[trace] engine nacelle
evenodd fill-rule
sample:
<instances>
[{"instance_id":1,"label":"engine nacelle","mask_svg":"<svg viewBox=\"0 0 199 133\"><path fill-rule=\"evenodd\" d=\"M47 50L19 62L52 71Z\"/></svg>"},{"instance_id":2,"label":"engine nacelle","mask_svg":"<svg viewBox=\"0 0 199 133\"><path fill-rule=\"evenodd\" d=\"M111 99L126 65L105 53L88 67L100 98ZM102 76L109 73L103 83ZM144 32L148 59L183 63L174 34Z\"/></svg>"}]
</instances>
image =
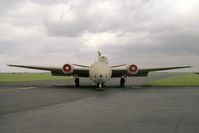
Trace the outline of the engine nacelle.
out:
<instances>
[{"instance_id":1,"label":"engine nacelle","mask_svg":"<svg viewBox=\"0 0 199 133\"><path fill-rule=\"evenodd\" d=\"M127 70L128 74L135 75L137 74L139 70L137 66L134 64L127 66Z\"/></svg>"},{"instance_id":2,"label":"engine nacelle","mask_svg":"<svg viewBox=\"0 0 199 133\"><path fill-rule=\"evenodd\" d=\"M66 74L72 74L74 70L73 67L73 65L69 64L64 64L62 68L63 73Z\"/></svg>"}]
</instances>

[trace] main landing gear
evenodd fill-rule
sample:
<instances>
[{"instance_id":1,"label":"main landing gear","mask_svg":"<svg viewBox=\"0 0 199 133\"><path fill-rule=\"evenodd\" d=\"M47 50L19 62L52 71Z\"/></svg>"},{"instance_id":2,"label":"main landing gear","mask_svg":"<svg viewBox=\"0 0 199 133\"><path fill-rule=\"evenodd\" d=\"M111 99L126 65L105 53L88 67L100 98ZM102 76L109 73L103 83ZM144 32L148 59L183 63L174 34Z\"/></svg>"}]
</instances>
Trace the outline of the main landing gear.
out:
<instances>
[{"instance_id":1,"label":"main landing gear","mask_svg":"<svg viewBox=\"0 0 199 133\"><path fill-rule=\"evenodd\" d=\"M80 86L80 81L78 77L76 78L75 79L75 86L78 87Z\"/></svg>"},{"instance_id":2,"label":"main landing gear","mask_svg":"<svg viewBox=\"0 0 199 133\"><path fill-rule=\"evenodd\" d=\"M124 87L125 85L125 77L121 77L120 82L120 87Z\"/></svg>"}]
</instances>

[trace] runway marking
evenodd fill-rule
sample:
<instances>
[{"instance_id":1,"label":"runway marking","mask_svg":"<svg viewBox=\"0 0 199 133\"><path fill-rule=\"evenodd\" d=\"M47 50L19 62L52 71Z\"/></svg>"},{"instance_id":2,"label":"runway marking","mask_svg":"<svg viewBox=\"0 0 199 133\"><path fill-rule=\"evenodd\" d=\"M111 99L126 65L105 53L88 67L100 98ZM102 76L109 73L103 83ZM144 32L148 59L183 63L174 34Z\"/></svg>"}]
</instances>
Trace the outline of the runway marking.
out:
<instances>
[{"instance_id":1,"label":"runway marking","mask_svg":"<svg viewBox=\"0 0 199 133\"><path fill-rule=\"evenodd\" d=\"M24 87L20 88L6 89L0 90L0 92L14 91L19 90L27 90L36 88L38 87Z\"/></svg>"}]
</instances>

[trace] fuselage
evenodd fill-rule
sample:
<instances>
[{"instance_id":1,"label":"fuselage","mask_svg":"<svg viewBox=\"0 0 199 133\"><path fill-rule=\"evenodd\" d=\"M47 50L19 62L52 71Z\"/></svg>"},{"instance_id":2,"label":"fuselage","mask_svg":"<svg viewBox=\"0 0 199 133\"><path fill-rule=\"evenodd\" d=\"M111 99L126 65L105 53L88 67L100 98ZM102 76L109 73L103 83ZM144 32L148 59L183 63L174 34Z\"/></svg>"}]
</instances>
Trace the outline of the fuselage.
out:
<instances>
[{"instance_id":1,"label":"fuselage","mask_svg":"<svg viewBox=\"0 0 199 133\"><path fill-rule=\"evenodd\" d=\"M97 85L103 86L101 85L107 85L107 83L110 79L112 74L112 70L110 66L106 57L104 56L100 56L97 61L94 62L91 66L89 70L89 76L92 81Z\"/></svg>"}]
</instances>

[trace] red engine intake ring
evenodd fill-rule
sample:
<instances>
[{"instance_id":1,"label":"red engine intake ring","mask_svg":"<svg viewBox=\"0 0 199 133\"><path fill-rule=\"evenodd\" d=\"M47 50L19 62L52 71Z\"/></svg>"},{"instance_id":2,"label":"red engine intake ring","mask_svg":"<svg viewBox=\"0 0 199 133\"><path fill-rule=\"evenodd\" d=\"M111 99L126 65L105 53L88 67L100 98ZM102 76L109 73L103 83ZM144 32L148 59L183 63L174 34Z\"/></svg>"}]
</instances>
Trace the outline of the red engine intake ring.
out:
<instances>
[{"instance_id":1,"label":"red engine intake ring","mask_svg":"<svg viewBox=\"0 0 199 133\"><path fill-rule=\"evenodd\" d=\"M70 72L72 68L71 65L67 64L66 63L63 67L63 71L66 72Z\"/></svg>"},{"instance_id":2,"label":"red engine intake ring","mask_svg":"<svg viewBox=\"0 0 199 133\"><path fill-rule=\"evenodd\" d=\"M138 72L138 67L137 66L133 64L134 65L130 65L129 68L130 73L135 74Z\"/></svg>"}]
</instances>

